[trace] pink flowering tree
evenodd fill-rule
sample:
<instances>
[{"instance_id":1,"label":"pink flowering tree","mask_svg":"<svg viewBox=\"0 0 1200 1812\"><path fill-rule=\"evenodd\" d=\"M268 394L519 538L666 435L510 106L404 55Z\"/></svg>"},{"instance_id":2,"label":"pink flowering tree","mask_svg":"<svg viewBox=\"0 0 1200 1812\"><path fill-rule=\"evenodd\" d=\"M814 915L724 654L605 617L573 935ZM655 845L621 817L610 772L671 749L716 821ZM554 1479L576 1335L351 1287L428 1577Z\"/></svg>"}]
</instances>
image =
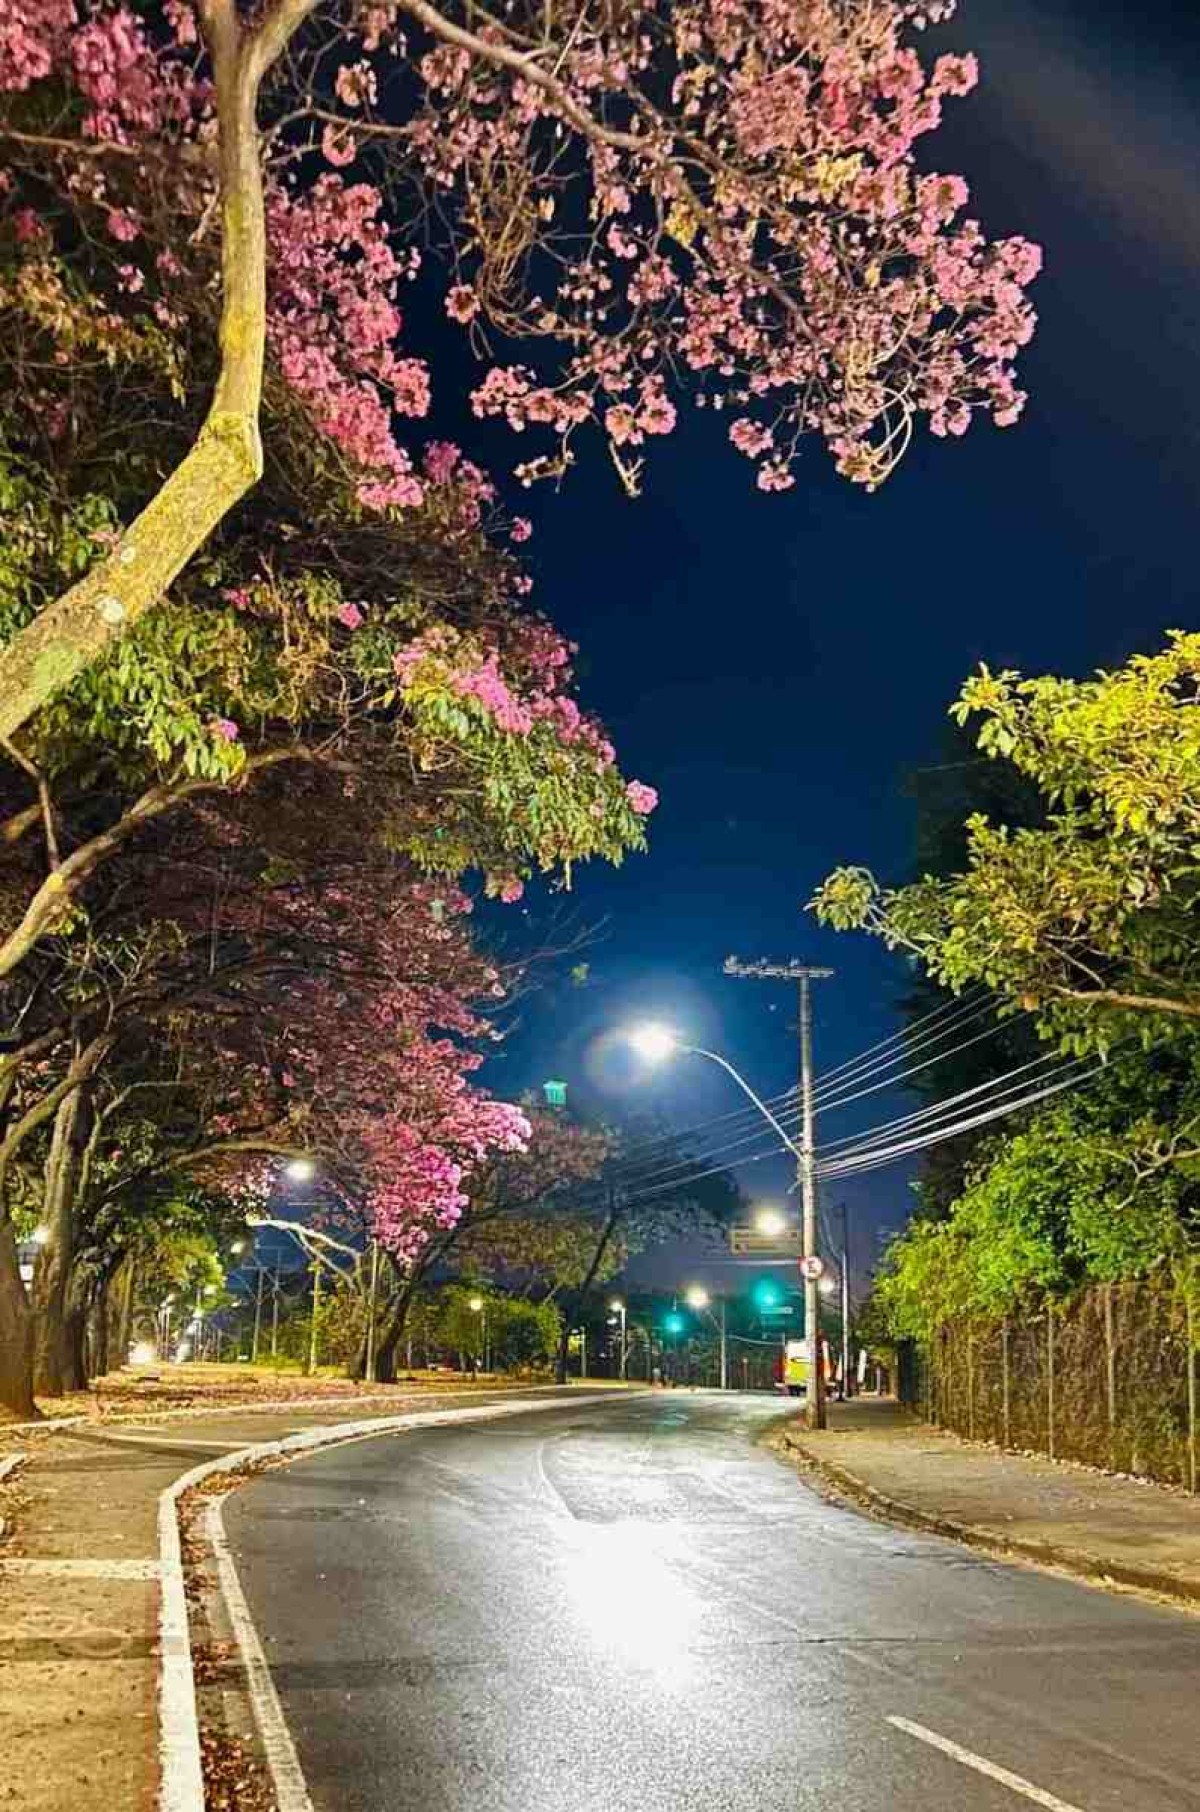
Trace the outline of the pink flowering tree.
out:
<instances>
[{"instance_id":1,"label":"pink flowering tree","mask_svg":"<svg viewBox=\"0 0 1200 1812\"><path fill-rule=\"evenodd\" d=\"M419 509L427 478L408 425L427 413L436 375L402 340L398 290L425 262L484 365L472 405L535 443L516 469L523 483L564 471L579 432L596 429L629 490L640 486L645 446L673 430L683 395L727 415L730 439L766 491L787 488L802 440L821 438L846 477L874 488L894 470L918 424L959 436L978 414L1011 425L1024 405L1013 362L1034 328L1026 293L1040 254L1023 239L989 242L969 213L962 179L917 169L915 148L977 77L971 56L920 57L914 34L950 14L950 1L625 0L552 6L517 0L494 18L465 1L376 0L316 10L313 0L271 0L248 16L231 0L173 1L136 17L123 4L49 0L34 12L10 2L0 7L0 133L21 174L8 184L8 231L28 247L50 232L37 203L48 191L103 217L113 292L142 306L169 346L196 254L211 259L221 299L209 405L165 479L151 471L102 556L13 635L0 656L0 735L9 736L157 603L261 473L260 408L274 375L353 473L360 507L384 513ZM106 344L112 298L79 327L81 343Z\"/></svg>"}]
</instances>

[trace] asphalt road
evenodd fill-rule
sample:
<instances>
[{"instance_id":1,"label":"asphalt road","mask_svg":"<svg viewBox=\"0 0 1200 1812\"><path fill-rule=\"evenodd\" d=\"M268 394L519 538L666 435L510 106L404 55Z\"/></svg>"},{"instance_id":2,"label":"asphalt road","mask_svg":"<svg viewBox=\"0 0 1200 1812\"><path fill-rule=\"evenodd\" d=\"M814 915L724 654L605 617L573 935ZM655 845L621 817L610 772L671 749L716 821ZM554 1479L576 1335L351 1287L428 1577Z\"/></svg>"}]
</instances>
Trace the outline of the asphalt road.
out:
<instances>
[{"instance_id":1,"label":"asphalt road","mask_svg":"<svg viewBox=\"0 0 1200 1812\"><path fill-rule=\"evenodd\" d=\"M1032 1804L1063 1812L1200 1812L1200 1619L979 1557L950 1543L891 1529L826 1504L753 1440L780 1407L765 1398L670 1392L456 1428L450 1425L330 1450L256 1480L227 1503L229 1539L317 1812L824 1812L1018 1812Z\"/></svg>"}]
</instances>

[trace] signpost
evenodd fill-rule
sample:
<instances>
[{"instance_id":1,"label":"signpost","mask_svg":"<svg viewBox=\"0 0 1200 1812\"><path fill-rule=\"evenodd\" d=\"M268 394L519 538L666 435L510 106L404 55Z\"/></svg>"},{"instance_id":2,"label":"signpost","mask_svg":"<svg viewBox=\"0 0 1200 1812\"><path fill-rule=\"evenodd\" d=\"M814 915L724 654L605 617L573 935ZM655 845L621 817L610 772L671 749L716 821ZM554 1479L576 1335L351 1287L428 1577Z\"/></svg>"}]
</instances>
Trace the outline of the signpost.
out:
<instances>
[{"instance_id":1,"label":"signpost","mask_svg":"<svg viewBox=\"0 0 1200 1812\"><path fill-rule=\"evenodd\" d=\"M737 1256L748 1256L794 1261L798 1259L802 1250L800 1231L796 1228L787 1230L781 1234L776 1232L765 1232L754 1225L730 1227L730 1251Z\"/></svg>"}]
</instances>

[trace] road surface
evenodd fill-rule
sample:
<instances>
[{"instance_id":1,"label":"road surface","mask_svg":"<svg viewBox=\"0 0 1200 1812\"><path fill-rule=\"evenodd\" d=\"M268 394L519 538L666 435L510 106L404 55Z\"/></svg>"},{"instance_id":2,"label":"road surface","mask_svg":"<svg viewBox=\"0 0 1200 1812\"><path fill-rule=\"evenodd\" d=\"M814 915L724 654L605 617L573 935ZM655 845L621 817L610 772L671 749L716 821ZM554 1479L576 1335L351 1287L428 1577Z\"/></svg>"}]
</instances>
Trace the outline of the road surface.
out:
<instances>
[{"instance_id":1,"label":"road surface","mask_svg":"<svg viewBox=\"0 0 1200 1812\"><path fill-rule=\"evenodd\" d=\"M679 1392L575 1406L473 1426L446 1426L336 1448L259 1478L226 1504L228 1537L317 1812L827 1812L1131 1812L1200 1812L1200 1619L981 1557L948 1542L894 1530L825 1503L753 1440L780 1410L769 1398Z\"/></svg>"}]
</instances>

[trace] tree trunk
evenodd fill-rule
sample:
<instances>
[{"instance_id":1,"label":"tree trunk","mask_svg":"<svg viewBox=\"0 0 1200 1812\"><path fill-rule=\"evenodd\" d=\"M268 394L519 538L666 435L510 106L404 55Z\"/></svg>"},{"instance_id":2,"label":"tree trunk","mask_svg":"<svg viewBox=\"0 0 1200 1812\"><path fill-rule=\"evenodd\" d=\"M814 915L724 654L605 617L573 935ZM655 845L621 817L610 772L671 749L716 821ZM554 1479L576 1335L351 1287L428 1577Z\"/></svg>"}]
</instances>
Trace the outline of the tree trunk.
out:
<instances>
[{"instance_id":1,"label":"tree trunk","mask_svg":"<svg viewBox=\"0 0 1200 1812\"><path fill-rule=\"evenodd\" d=\"M608 1197L608 1212L594 1251L588 1270L574 1296L575 1308L582 1308L600 1267L603 1257L624 1209L624 1201L618 1192L610 1185ZM555 1375L557 1384L566 1384L568 1377L570 1322L571 1316L564 1316L559 1342Z\"/></svg>"},{"instance_id":2,"label":"tree trunk","mask_svg":"<svg viewBox=\"0 0 1200 1812\"><path fill-rule=\"evenodd\" d=\"M136 1281L136 1261L131 1257L127 1257L120 1273L121 1280L118 1310L115 1323L114 1343L118 1366L125 1364L133 1337L133 1316Z\"/></svg>"},{"instance_id":3,"label":"tree trunk","mask_svg":"<svg viewBox=\"0 0 1200 1812\"><path fill-rule=\"evenodd\" d=\"M27 1294L20 1275L15 1231L6 1217L0 1220L0 1416L7 1415L18 1420L33 1420L37 1414L33 1391L33 1321Z\"/></svg>"},{"instance_id":4,"label":"tree trunk","mask_svg":"<svg viewBox=\"0 0 1200 1812\"><path fill-rule=\"evenodd\" d=\"M106 1282L100 1282L95 1292L92 1309L92 1330L89 1345L92 1376L103 1377L109 1371L109 1343L110 1327L109 1288Z\"/></svg>"},{"instance_id":5,"label":"tree trunk","mask_svg":"<svg viewBox=\"0 0 1200 1812\"><path fill-rule=\"evenodd\" d=\"M264 199L256 113L260 79L314 5L314 0L279 0L266 8L256 30L243 24L234 0L207 0L200 10L215 81L222 206L222 263L221 368L211 407L195 444L105 558L8 641L0 656L0 737L8 738L162 599L173 580L263 471L259 419L266 326L266 241Z\"/></svg>"},{"instance_id":6,"label":"tree trunk","mask_svg":"<svg viewBox=\"0 0 1200 1812\"><path fill-rule=\"evenodd\" d=\"M38 1253L33 1288L35 1320L35 1388L40 1395L60 1396L69 1388L82 1388L81 1384L69 1382L78 1378L81 1356L77 1346L78 1336L71 1326L77 1304L73 1301L74 1213L76 1186L90 1123L90 1096L82 1086L69 1094L59 1105L46 1164L43 1224L49 1237Z\"/></svg>"},{"instance_id":7,"label":"tree trunk","mask_svg":"<svg viewBox=\"0 0 1200 1812\"><path fill-rule=\"evenodd\" d=\"M392 1305L391 1311L376 1348L376 1377L379 1382L395 1383L397 1370L397 1355L420 1280L420 1273L401 1281L399 1292Z\"/></svg>"}]
</instances>

